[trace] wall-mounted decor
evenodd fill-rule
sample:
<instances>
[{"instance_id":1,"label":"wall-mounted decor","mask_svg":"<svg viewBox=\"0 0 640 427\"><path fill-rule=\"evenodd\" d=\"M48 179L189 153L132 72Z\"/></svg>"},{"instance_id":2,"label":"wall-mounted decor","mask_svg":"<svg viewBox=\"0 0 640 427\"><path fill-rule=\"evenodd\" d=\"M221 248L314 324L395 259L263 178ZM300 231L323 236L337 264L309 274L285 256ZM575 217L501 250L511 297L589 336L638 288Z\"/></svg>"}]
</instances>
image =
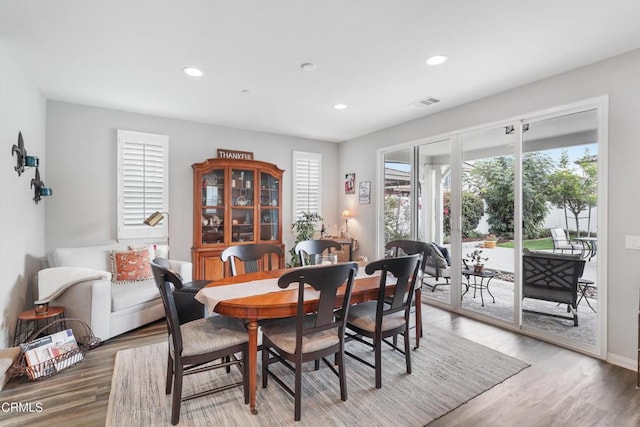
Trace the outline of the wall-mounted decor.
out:
<instances>
[{"instance_id":1,"label":"wall-mounted decor","mask_svg":"<svg viewBox=\"0 0 640 427\"><path fill-rule=\"evenodd\" d=\"M27 151L24 145L23 137L21 132L19 132L18 139L18 143L12 146L12 156L16 155L16 165L14 169L20 177L26 168L36 167L35 176L31 181L30 187L34 190L34 200L36 204L44 197L50 196L54 193L51 188L46 187L40 177L39 170L40 163L39 162L39 157L27 155Z\"/></svg>"},{"instance_id":2,"label":"wall-mounted decor","mask_svg":"<svg viewBox=\"0 0 640 427\"><path fill-rule=\"evenodd\" d=\"M18 143L12 146L12 156L15 155L16 157L16 165L14 169L18 174L19 177L24 171L25 163L24 165L25 158L27 154L24 144L23 138L21 132L19 132L18 139Z\"/></svg>"},{"instance_id":3,"label":"wall-mounted decor","mask_svg":"<svg viewBox=\"0 0 640 427\"><path fill-rule=\"evenodd\" d=\"M355 184L356 174L354 173L349 173L345 175L345 194L355 194Z\"/></svg>"},{"instance_id":4,"label":"wall-mounted decor","mask_svg":"<svg viewBox=\"0 0 640 427\"><path fill-rule=\"evenodd\" d=\"M362 204L369 204L370 202L371 181L363 181L359 183L359 189L358 193L359 197L359 203Z\"/></svg>"},{"instance_id":5,"label":"wall-mounted decor","mask_svg":"<svg viewBox=\"0 0 640 427\"><path fill-rule=\"evenodd\" d=\"M36 167L36 171L35 176L31 181L31 187L34 191L34 196L33 200L34 200L36 204L40 201L42 197L46 197L50 196L54 193L51 188L45 186L44 182L41 180L38 167Z\"/></svg>"},{"instance_id":6,"label":"wall-mounted decor","mask_svg":"<svg viewBox=\"0 0 640 427\"><path fill-rule=\"evenodd\" d=\"M217 149L217 158L225 159L246 160L253 160L253 152L241 151L235 150L221 149Z\"/></svg>"}]
</instances>

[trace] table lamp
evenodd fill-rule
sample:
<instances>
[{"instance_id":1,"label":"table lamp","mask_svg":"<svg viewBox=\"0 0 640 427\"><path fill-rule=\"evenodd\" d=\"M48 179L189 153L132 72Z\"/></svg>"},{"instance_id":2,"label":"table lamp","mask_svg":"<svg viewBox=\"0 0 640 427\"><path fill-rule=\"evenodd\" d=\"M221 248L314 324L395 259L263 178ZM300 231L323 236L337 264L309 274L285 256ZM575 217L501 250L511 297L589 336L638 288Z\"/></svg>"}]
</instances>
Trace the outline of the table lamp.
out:
<instances>
[{"instance_id":1,"label":"table lamp","mask_svg":"<svg viewBox=\"0 0 640 427\"><path fill-rule=\"evenodd\" d=\"M349 210L346 209L342 211L342 217L345 218L345 229L344 236L345 238L349 238L350 236L348 228L348 219L352 216Z\"/></svg>"}]
</instances>

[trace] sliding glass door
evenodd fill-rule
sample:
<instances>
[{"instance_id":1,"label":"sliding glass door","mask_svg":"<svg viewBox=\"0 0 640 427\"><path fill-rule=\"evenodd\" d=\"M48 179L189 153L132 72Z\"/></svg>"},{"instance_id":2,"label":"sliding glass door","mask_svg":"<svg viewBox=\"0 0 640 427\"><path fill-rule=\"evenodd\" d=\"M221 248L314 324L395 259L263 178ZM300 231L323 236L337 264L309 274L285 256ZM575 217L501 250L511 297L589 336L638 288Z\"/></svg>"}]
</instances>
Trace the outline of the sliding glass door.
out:
<instances>
[{"instance_id":1,"label":"sliding glass door","mask_svg":"<svg viewBox=\"0 0 640 427\"><path fill-rule=\"evenodd\" d=\"M522 199L525 225L523 247L539 252L572 255L581 259L584 265L577 283L576 304L559 304L553 297L536 299L529 297L525 291L523 302L522 326L546 335L550 335L564 341L593 346L597 345L599 321L598 316L602 311L599 275L598 176L599 143L598 138L598 109L584 110L530 120L523 124L523 150L527 168L523 168L526 177ZM556 271L556 276L560 277L561 271ZM538 215L527 215L530 211Z\"/></svg>"},{"instance_id":2,"label":"sliding glass door","mask_svg":"<svg viewBox=\"0 0 640 427\"><path fill-rule=\"evenodd\" d=\"M449 304L451 300L451 208L451 185L452 181L450 156L451 150L451 139L436 141L416 147L416 156L418 174L417 197L417 240L434 243L442 254L442 258L434 258L434 262L441 262L436 274L424 276L425 289L423 293L423 297Z\"/></svg>"},{"instance_id":3,"label":"sliding glass door","mask_svg":"<svg viewBox=\"0 0 640 427\"><path fill-rule=\"evenodd\" d=\"M602 239L601 230L606 230L606 131L606 100L600 99L491 125L453 133L447 136L424 141L409 147L381 152L384 166L384 243L397 239L416 239L434 244L440 256L438 274L425 274L423 300L480 319L496 323L599 356L605 340L606 280L606 240ZM533 250L541 254L572 254L584 264L575 287L575 295L566 300L555 300L523 289L524 276L523 253ZM558 272L546 267L536 273L549 282L558 282Z\"/></svg>"},{"instance_id":4,"label":"sliding glass door","mask_svg":"<svg viewBox=\"0 0 640 427\"><path fill-rule=\"evenodd\" d=\"M511 124L462 133L462 157L460 166L462 174L461 187L457 189L461 202L461 233L460 242L462 258L462 270L461 274L462 286L461 305L463 309L509 322L514 323L514 272L515 256L513 244L515 233L515 187L516 165L514 151L518 141L518 135Z\"/></svg>"}]
</instances>

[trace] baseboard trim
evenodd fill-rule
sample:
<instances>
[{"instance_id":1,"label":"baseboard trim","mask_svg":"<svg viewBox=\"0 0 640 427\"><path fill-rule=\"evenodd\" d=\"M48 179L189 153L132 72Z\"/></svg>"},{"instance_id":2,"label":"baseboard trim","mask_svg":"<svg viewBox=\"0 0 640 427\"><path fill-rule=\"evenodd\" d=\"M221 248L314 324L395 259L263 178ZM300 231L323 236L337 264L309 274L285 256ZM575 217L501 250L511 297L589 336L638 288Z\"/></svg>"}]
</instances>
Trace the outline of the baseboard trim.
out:
<instances>
[{"instance_id":1,"label":"baseboard trim","mask_svg":"<svg viewBox=\"0 0 640 427\"><path fill-rule=\"evenodd\" d=\"M617 354L611 353L607 353L607 362L614 365L619 366L623 368L628 369L635 372L637 369L637 361L634 359L622 356Z\"/></svg>"}]
</instances>

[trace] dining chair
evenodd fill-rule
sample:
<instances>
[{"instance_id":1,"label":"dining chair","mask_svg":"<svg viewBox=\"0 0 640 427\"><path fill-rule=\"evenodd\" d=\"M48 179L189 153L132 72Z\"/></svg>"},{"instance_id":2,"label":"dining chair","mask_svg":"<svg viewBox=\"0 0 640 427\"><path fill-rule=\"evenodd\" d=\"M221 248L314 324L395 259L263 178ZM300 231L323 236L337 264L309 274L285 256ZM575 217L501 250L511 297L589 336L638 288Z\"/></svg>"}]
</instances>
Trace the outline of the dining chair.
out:
<instances>
[{"instance_id":1,"label":"dining chair","mask_svg":"<svg viewBox=\"0 0 640 427\"><path fill-rule=\"evenodd\" d=\"M172 394L171 415L171 422L173 426L179 423L181 402L223 391L238 386L243 386L245 404L249 403L248 364L242 361L247 360L248 348L248 334L242 322L236 319L224 316L213 316L180 324L172 289L182 287L182 282L176 273L151 261L151 266L156 284L159 290L165 311L169 338L166 384L166 394ZM234 365L241 367L242 380L187 396L182 396L183 376L221 368L229 368ZM242 352L242 360L237 359L235 354Z\"/></svg>"},{"instance_id":2,"label":"dining chair","mask_svg":"<svg viewBox=\"0 0 640 427\"><path fill-rule=\"evenodd\" d=\"M374 348L374 364L348 351L345 354L375 369L375 384L378 389L382 387L382 343L387 344L405 356L406 372L411 375L411 366L409 328L409 321L413 292L420 265L420 256L416 254L411 256L392 258L387 258L369 263L365 268L365 272L370 275L380 270L380 281L377 300L354 305L346 315L347 319L347 328L356 334L347 334L349 340L355 340ZM404 334L404 351L385 339L400 334ZM387 273L391 273L395 280L395 288L391 296L387 295L387 285L388 277Z\"/></svg>"},{"instance_id":3,"label":"dining chair","mask_svg":"<svg viewBox=\"0 0 640 427\"><path fill-rule=\"evenodd\" d=\"M266 243L249 244L230 246L225 249L220 255L221 261L225 263L229 260L231 276L235 276L239 274L236 260L242 261L244 265L244 273L263 271L270 270L279 268L280 263L284 256L283 249L277 245ZM273 256L278 257L278 262L274 268Z\"/></svg>"},{"instance_id":4,"label":"dining chair","mask_svg":"<svg viewBox=\"0 0 640 427\"><path fill-rule=\"evenodd\" d=\"M415 309L415 318L416 340L415 349L419 349L420 339L423 335L422 330L421 301L422 303L422 287L427 259L431 250L431 245L425 242L410 240L395 240L385 244L385 249L392 251L392 256L397 257L403 255L412 255L419 254L421 257L419 270L420 274L415 283L415 297L414 301Z\"/></svg>"},{"instance_id":5,"label":"dining chair","mask_svg":"<svg viewBox=\"0 0 640 427\"><path fill-rule=\"evenodd\" d=\"M345 284L341 308L348 315L353 281L358 269L357 263L345 263L341 264L316 266L289 272L280 277L278 284L280 288L286 288L293 283L298 283L297 313L295 318L291 318L275 320L262 326L263 339L262 360L262 387L267 388L268 377L272 377L282 388L294 397L294 420L301 420L302 366L304 362L322 360L339 379L341 399L347 401L347 390L344 357L344 338L346 317L337 319L334 311L339 289ZM294 386L293 390L268 367L274 363L281 363L295 373ZM305 285L309 285L319 294L317 306L309 313L309 304L304 301ZM334 355L338 370L325 357L330 355Z\"/></svg>"},{"instance_id":6,"label":"dining chair","mask_svg":"<svg viewBox=\"0 0 640 427\"><path fill-rule=\"evenodd\" d=\"M315 255L321 254L326 251L331 252L332 248L336 250L342 250L342 245L335 241L334 240L322 240L307 240L297 243L294 250L298 257L301 266L315 265Z\"/></svg>"}]
</instances>

